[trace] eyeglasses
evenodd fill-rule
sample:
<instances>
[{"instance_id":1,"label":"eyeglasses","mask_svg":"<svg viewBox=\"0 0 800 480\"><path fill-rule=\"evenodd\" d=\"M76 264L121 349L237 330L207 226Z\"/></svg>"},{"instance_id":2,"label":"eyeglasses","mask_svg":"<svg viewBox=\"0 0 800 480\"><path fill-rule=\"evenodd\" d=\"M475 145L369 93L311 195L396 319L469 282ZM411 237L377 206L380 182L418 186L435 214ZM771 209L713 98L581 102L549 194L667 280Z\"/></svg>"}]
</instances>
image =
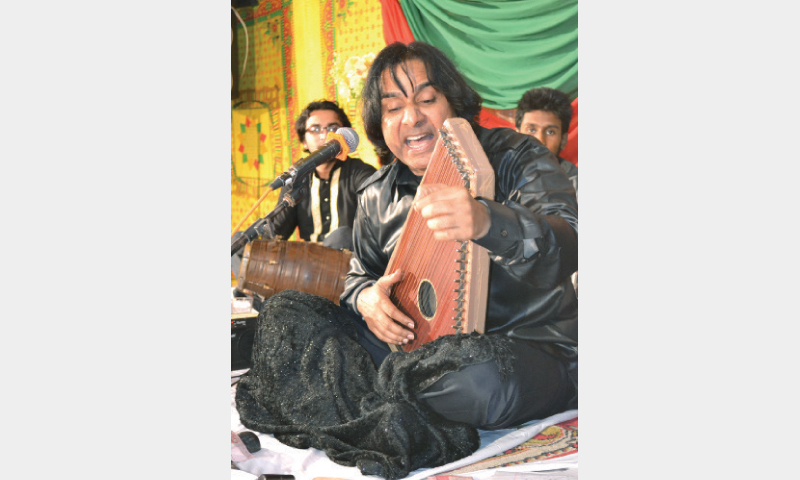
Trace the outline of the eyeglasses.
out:
<instances>
[{"instance_id":1,"label":"eyeglasses","mask_svg":"<svg viewBox=\"0 0 800 480\"><path fill-rule=\"evenodd\" d=\"M337 124L331 124L326 127L321 127L318 125L313 125L306 130L314 134L320 134L323 130L329 133L335 133L341 126Z\"/></svg>"}]
</instances>

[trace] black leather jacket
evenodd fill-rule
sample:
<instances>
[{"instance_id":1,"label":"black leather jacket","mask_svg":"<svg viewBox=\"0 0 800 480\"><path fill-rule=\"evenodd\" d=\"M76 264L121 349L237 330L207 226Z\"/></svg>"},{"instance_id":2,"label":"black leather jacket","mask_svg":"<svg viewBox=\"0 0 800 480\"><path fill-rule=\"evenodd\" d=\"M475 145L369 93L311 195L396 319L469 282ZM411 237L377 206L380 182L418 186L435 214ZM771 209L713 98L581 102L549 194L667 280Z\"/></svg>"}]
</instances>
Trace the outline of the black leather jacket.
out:
<instances>
[{"instance_id":1,"label":"black leather jacket","mask_svg":"<svg viewBox=\"0 0 800 480\"><path fill-rule=\"evenodd\" d=\"M571 162L560 157L558 159L561 167L565 172L572 183L576 191L576 199L578 195L578 167Z\"/></svg>"},{"instance_id":2,"label":"black leather jacket","mask_svg":"<svg viewBox=\"0 0 800 480\"><path fill-rule=\"evenodd\" d=\"M483 199L489 207L492 221L489 233L475 243L488 249L491 258L489 296L485 332L501 334L524 340L558 345L567 358L577 356L577 298L569 277L577 268L578 207L574 188L552 153L532 137L505 128L487 129L478 126L475 132L495 172L495 199ZM358 207L354 224L354 251L340 304L357 313L356 300L359 292L383 276L421 178L416 176L402 163L397 161L380 169L365 182L359 192Z\"/></svg>"},{"instance_id":3,"label":"black leather jacket","mask_svg":"<svg viewBox=\"0 0 800 480\"><path fill-rule=\"evenodd\" d=\"M351 227L354 220L356 208L356 195L361 184L375 172L375 168L358 158L347 157L347 161L337 160L330 173L332 177L336 169L341 169L338 185L339 193L336 206L340 225L332 225L325 229L316 241L322 241L327 233L341 226ZM286 240L294 233L295 228L299 228L298 237L306 241L310 241L314 228L311 198L311 194L307 192L301 199L296 206L286 208L273 219L272 224L274 235L280 235ZM278 198L283 198L289 187L282 187ZM303 180L310 183L311 176L317 176L315 171Z\"/></svg>"}]
</instances>

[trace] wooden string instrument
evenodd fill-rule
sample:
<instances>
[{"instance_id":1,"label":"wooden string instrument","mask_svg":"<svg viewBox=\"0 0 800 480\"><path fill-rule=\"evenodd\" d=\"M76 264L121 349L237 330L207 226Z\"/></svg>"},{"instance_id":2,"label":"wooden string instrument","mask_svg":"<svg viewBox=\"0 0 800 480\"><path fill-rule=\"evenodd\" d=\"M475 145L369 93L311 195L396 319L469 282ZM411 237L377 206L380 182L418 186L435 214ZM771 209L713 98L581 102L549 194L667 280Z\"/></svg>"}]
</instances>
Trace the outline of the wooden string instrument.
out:
<instances>
[{"instance_id":1,"label":"wooden string instrument","mask_svg":"<svg viewBox=\"0 0 800 480\"><path fill-rule=\"evenodd\" d=\"M409 213L385 273L389 275L399 269L406 273L404 279L395 285L390 299L415 322L415 339L402 346L391 345L393 350L411 351L423 344L446 334L478 332L483 333L488 293L489 258L486 250L470 241L436 241L422 216L412 208ZM452 118L445 121L439 135L429 164L420 185L444 184L449 186L460 185L468 189L473 197L494 198L494 172L469 123L461 118Z\"/></svg>"}]
</instances>

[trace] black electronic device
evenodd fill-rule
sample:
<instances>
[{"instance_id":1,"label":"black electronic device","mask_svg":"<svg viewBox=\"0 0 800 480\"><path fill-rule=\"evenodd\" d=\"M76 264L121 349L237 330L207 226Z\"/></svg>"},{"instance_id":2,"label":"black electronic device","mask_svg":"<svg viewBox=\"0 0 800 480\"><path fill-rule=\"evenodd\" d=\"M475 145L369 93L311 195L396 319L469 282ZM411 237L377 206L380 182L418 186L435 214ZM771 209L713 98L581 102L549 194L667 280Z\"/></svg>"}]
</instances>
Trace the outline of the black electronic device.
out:
<instances>
[{"instance_id":1,"label":"black electronic device","mask_svg":"<svg viewBox=\"0 0 800 480\"><path fill-rule=\"evenodd\" d=\"M258 314L254 312L250 313L231 314L231 371L246 369L252 367L252 350L255 332L256 323Z\"/></svg>"}]
</instances>

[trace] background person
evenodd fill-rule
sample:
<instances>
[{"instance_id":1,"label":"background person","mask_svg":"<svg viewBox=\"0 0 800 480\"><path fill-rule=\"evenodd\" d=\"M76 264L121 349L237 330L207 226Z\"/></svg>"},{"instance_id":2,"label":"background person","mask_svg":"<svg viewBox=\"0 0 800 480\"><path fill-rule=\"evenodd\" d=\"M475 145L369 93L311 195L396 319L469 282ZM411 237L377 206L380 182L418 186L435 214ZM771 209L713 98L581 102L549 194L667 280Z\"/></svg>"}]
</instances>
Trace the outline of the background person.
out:
<instances>
[{"instance_id":1,"label":"background person","mask_svg":"<svg viewBox=\"0 0 800 480\"><path fill-rule=\"evenodd\" d=\"M568 139L568 133L572 115L572 107L568 97L560 91L547 87L542 87L529 90L523 94L517 106L515 118L516 131L534 137L558 157L559 164L573 183L577 197L578 185L578 167L571 162L560 157L560 153L566 146Z\"/></svg>"}]
</instances>

